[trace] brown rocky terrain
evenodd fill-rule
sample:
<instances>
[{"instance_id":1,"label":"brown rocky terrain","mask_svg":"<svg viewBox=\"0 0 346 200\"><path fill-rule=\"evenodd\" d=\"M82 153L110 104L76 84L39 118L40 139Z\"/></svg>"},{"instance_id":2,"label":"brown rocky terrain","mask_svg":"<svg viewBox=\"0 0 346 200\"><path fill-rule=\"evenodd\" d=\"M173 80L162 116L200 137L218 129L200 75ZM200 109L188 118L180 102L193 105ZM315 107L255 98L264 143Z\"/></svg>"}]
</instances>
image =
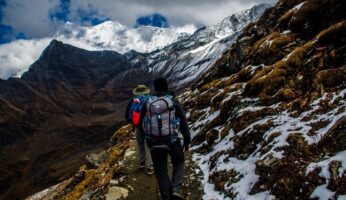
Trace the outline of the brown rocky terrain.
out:
<instances>
[{"instance_id":1,"label":"brown rocky terrain","mask_svg":"<svg viewBox=\"0 0 346 200\"><path fill-rule=\"evenodd\" d=\"M267 10L262 16L259 21L248 26L238 40L200 80L180 97L188 111L194 137L193 142L196 160L204 171L205 199L246 199L250 198L269 199L336 199L346 194L346 173L345 169L346 143L345 125L346 113L346 76L345 72L346 44L346 17L344 12L346 5L345 1L327 0L280 0L274 7Z\"/></svg>"}]
</instances>

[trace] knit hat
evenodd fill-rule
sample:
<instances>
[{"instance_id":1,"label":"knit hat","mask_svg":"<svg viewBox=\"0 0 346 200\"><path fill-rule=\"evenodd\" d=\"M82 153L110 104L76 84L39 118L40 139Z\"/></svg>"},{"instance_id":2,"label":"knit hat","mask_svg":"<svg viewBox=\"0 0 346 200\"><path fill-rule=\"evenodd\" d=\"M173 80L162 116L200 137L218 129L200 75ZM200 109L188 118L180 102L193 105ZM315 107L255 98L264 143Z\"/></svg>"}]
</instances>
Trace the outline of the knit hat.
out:
<instances>
[{"instance_id":1,"label":"knit hat","mask_svg":"<svg viewBox=\"0 0 346 200\"><path fill-rule=\"evenodd\" d=\"M167 92L168 90L168 84L166 79L164 78L158 78L154 80L154 88L156 92Z\"/></svg>"},{"instance_id":2,"label":"knit hat","mask_svg":"<svg viewBox=\"0 0 346 200\"><path fill-rule=\"evenodd\" d=\"M149 88L144 85L138 85L137 87L133 89L133 94L136 95L145 95L150 93L150 88Z\"/></svg>"}]
</instances>

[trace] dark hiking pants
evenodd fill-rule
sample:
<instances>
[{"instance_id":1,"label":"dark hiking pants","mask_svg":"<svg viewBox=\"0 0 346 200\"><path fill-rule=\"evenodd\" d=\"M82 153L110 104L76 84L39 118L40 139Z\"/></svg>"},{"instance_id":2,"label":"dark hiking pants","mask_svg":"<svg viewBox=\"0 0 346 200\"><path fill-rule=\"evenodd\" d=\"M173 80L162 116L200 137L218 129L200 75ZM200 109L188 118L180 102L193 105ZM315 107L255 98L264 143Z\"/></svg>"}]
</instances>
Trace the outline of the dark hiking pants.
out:
<instances>
[{"instance_id":1,"label":"dark hiking pants","mask_svg":"<svg viewBox=\"0 0 346 200\"><path fill-rule=\"evenodd\" d=\"M169 148L151 148L151 153L154 169L162 199L165 200L170 200L172 197L172 190L180 190L182 186L183 182L184 172L184 156L183 149L179 141L178 144L170 145ZM173 167L172 180L170 180L168 173L168 164L167 160L169 154L170 156Z\"/></svg>"}]
</instances>

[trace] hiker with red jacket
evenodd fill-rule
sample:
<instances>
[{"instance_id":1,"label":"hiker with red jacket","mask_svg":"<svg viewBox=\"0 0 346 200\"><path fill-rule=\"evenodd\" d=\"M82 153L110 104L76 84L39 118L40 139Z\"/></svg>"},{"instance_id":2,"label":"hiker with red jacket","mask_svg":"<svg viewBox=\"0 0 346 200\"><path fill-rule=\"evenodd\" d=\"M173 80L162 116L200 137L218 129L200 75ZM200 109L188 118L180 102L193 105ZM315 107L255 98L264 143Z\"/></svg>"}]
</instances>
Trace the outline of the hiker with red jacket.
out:
<instances>
[{"instance_id":1,"label":"hiker with red jacket","mask_svg":"<svg viewBox=\"0 0 346 200\"><path fill-rule=\"evenodd\" d=\"M145 139L145 135L142 130L142 129L139 128L141 124L141 110L143 106L145 104L149 97L150 89L144 85L139 85L135 88L134 88L132 92L135 97L130 101L127 107L125 114L126 119L134 126L135 130L135 131L137 146L136 151L137 149L137 157L139 164L139 169L142 170L147 170L147 174L152 175L153 173L151 156L150 155L149 150L146 144Z\"/></svg>"},{"instance_id":2,"label":"hiker with red jacket","mask_svg":"<svg viewBox=\"0 0 346 200\"><path fill-rule=\"evenodd\" d=\"M149 98L142 110L141 118L143 119L142 128L146 135L146 140L149 147L152 158L154 168L154 172L159 186L161 196L163 200L178 199L184 199L182 192L182 188L184 173L184 150L188 151L191 138L189 129L184 110L181 105L172 95L168 90L168 84L166 79L162 78L157 78L154 82L155 93ZM170 180L168 173L168 165L167 160L169 154L173 165L172 180ZM184 139L182 144L179 136L179 132L183 135Z\"/></svg>"}]
</instances>

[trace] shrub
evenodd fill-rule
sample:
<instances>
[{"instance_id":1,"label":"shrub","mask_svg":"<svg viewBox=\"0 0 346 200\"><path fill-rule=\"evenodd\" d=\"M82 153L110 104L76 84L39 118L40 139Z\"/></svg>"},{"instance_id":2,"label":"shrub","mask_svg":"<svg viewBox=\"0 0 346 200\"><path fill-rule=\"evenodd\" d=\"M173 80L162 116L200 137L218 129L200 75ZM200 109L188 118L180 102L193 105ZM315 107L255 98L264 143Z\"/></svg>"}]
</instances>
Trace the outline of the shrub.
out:
<instances>
[{"instance_id":1,"label":"shrub","mask_svg":"<svg viewBox=\"0 0 346 200\"><path fill-rule=\"evenodd\" d=\"M335 89L338 87L345 87L346 85L346 67L342 67L334 69L323 70L317 73L316 78L316 84L320 89L322 95L327 90L330 88L331 89Z\"/></svg>"},{"instance_id":2,"label":"shrub","mask_svg":"<svg viewBox=\"0 0 346 200\"><path fill-rule=\"evenodd\" d=\"M290 33L292 34L285 34L283 35L277 32L273 32L273 33L257 42L252 50L251 54L253 55L254 59L259 60L259 63L264 63L269 65L274 63L278 60L282 59L285 56L286 52L286 48L285 46L291 43L296 40L296 34ZM282 50L285 49L284 51Z\"/></svg>"},{"instance_id":3,"label":"shrub","mask_svg":"<svg viewBox=\"0 0 346 200\"><path fill-rule=\"evenodd\" d=\"M304 59L305 48L301 47L297 47L294 51L289 54L286 59L286 63L290 66L295 67L301 67L303 65Z\"/></svg>"},{"instance_id":4,"label":"shrub","mask_svg":"<svg viewBox=\"0 0 346 200\"><path fill-rule=\"evenodd\" d=\"M203 85L200 90L200 92L203 92L213 88L216 88L216 85L222 80L218 79L217 79L213 80L213 81Z\"/></svg>"},{"instance_id":5,"label":"shrub","mask_svg":"<svg viewBox=\"0 0 346 200\"><path fill-rule=\"evenodd\" d=\"M256 52L260 51L261 47L262 49L265 43L266 42L270 41L277 37L280 37L280 33L275 31L273 32L269 35L268 36L263 38L257 42L256 42L253 50L257 51Z\"/></svg>"},{"instance_id":6,"label":"shrub","mask_svg":"<svg viewBox=\"0 0 346 200\"><path fill-rule=\"evenodd\" d=\"M302 33L302 36L308 37L313 36L319 31L328 27L336 22L343 20L345 17L346 4L345 1L335 0L309 0L297 11L296 11L294 15L291 19L288 25L290 30L297 32Z\"/></svg>"},{"instance_id":7,"label":"shrub","mask_svg":"<svg viewBox=\"0 0 346 200\"><path fill-rule=\"evenodd\" d=\"M280 27L284 27L286 28L294 13L295 12L291 9L288 11L283 15L279 18L278 22Z\"/></svg>"},{"instance_id":8,"label":"shrub","mask_svg":"<svg viewBox=\"0 0 346 200\"><path fill-rule=\"evenodd\" d=\"M280 100L287 101L293 100L295 98L295 94L291 89L287 88L281 88L277 93L276 97L280 99Z\"/></svg>"},{"instance_id":9,"label":"shrub","mask_svg":"<svg viewBox=\"0 0 346 200\"><path fill-rule=\"evenodd\" d=\"M329 44L329 43L338 41L343 38L346 38L346 20L344 20L340 22L335 24L324 30L319 33L316 38L318 43L322 45L324 45Z\"/></svg>"}]
</instances>

